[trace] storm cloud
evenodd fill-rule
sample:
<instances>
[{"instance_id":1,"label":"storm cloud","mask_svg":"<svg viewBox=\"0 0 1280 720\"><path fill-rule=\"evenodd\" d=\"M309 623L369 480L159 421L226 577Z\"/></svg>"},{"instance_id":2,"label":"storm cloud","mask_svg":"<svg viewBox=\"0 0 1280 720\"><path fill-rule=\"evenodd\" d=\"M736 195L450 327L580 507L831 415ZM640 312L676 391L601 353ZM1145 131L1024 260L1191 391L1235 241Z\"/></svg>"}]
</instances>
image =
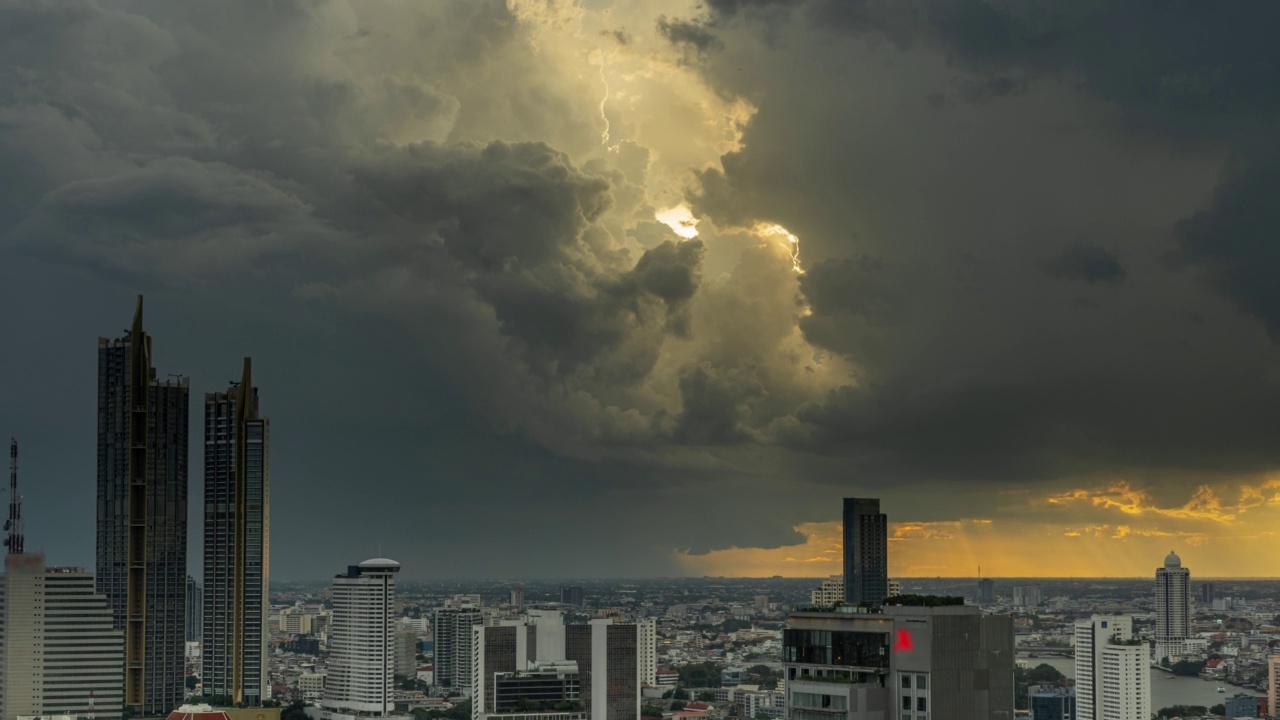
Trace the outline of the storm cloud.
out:
<instances>
[{"instance_id":1,"label":"storm cloud","mask_svg":"<svg viewBox=\"0 0 1280 720\"><path fill-rule=\"evenodd\" d=\"M52 497L75 496L69 514L90 517L94 336L119 334L136 292L145 292L160 372L190 373L197 391L221 390L241 355L253 355L274 434L273 564L282 577L321 576L379 545L419 575L616 575L678 572L727 548L777 548L806 540L796 528L834 518L841 494L880 493L899 519L940 523L1026 514L1035 500L1124 477L1178 494L1203 481L1241 487L1280 465L1267 430L1279 420L1274 189L1275 51L1256 39L1276 11L1261 3L1213 6L1093 3L749 1L457 0L435 3L274 2L212 6L144 0L1 1L0 12L0 282L9 309L0 330L30 352L5 354L2 419L30 441L30 463L51 479L32 489L33 534L50 533ZM88 557L89 534L48 541L69 562ZM537 537L546 557L511 557L514 537ZM472 526L505 528L473 545ZM652 517L672 520L655 538Z\"/></svg>"}]
</instances>

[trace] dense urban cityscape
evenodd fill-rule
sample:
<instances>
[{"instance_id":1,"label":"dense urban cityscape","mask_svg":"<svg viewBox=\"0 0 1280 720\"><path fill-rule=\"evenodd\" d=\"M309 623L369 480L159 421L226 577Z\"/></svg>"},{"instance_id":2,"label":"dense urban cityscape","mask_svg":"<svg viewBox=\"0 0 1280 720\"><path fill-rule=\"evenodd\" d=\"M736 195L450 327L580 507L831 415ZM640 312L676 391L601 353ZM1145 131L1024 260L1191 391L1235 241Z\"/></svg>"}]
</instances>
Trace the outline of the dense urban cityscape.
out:
<instances>
[{"instance_id":1,"label":"dense urban cityscape","mask_svg":"<svg viewBox=\"0 0 1280 720\"><path fill-rule=\"evenodd\" d=\"M888 517L876 498L843 500L843 574L823 579L713 577L603 581L397 582L402 563L388 558L357 559L323 583L269 582L270 474L270 391L253 385L252 362L246 357L239 383L205 394L203 578L186 570L190 379L160 376L151 363L141 296L127 335L98 341L98 564L92 573L25 550L16 439L11 444L5 574L0 589L1 716L6 720L81 717L97 720L156 717L352 720L363 718L478 720L954 720L1028 717L1034 720L1146 720L1151 717L1267 717L1276 713L1280 666L1280 582L1197 579L1171 551L1146 580L890 578Z\"/></svg>"}]
</instances>

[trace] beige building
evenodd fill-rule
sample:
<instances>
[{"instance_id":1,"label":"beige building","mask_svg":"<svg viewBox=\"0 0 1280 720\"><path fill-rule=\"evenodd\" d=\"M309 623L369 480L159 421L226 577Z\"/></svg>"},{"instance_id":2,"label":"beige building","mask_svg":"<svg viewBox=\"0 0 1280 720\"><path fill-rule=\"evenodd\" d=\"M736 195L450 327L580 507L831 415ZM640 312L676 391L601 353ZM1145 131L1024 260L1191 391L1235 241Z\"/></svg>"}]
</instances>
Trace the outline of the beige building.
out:
<instances>
[{"instance_id":1,"label":"beige building","mask_svg":"<svg viewBox=\"0 0 1280 720\"><path fill-rule=\"evenodd\" d=\"M45 567L43 554L12 554L5 557L5 574L0 582L0 702L0 720L16 720L19 716L88 715L91 709L98 720L113 720L121 717L124 697L124 632L113 628L111 609L105 597L95 593L93 576L80 568Z\"/></svg>"},{"instance_id":2,"label":"beige building","mask_svg":"<svg viewBox=\"0 0 1280 720\"><path fill-rule=\"evenodd\" d=\"M820 587L811 593L811 603L814 607L825 608L833 606L844 601L845 585L843 575L833 575L822 583Z\"/></svg>"}]
</instances>

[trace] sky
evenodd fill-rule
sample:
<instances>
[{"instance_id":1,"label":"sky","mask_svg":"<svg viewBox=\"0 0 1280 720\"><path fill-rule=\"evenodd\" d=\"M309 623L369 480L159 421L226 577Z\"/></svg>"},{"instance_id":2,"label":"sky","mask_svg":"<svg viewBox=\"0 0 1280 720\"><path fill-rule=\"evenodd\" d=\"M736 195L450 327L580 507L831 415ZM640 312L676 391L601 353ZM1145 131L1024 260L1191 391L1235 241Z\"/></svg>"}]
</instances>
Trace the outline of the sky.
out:
<instances>
[{"instance_id":1,"label":"sky","mask_svg":"<svg viewBox=\"0 0 1280 720\"><path fill-rule=\"evenodd\" d=\"M225 390L249 355L271 430L271 575L316 580L370 556L395 557L409 579L775 575L817 577L839 573L841 497L879 497L891 523L890 570L895 576L1069 576L1149 576L1172 548L1198 577L1273 576L1280 547L1280 237L1280 46L1272 41L1280 4L1078 0L530 0L339 1L0 0L0 431L20 438L27 548L43 548L52 563L93 566L97 338L121 336L142 293L157 373L191 376L193 428L200 428L201 393ZM190 553L198 575L202 439L192 436Z\"/></svg>"}]
</instances>

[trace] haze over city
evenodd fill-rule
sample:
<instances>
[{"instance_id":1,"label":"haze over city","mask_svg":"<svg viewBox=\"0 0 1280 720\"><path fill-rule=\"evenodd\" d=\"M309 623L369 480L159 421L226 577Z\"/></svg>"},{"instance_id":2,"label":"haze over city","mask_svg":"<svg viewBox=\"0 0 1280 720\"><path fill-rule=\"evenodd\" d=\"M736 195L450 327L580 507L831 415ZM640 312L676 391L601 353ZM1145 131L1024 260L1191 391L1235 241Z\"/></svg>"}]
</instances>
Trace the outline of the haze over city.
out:
<instances>
[{"instance_id":1,"label":"haze over city","mask_svg":"<svg viewBox=\"0 0 1280 720\"><path fill-rule=\"evenodd\" d=\"M142 293L156 371L191 377L193 428L201 428L202 392L225 392L250 355L263 414L271 419L271 580L320 580L366 557L398 558L404 579L697 576L824 577L841 572L840 498L877 497L888 520L890 576L1147 577L1172 548L1199 577L1274 577L1280 507L1280 297L1276 290L1278 55L1270 35L1280 17L1276 3L998 3L981 0L490 0L179 3L140 0L0 5L0 432L20 438L27 545L64 565L94 566L97 339L122 337ZM200 538L202 443L191 441L190 537ZM200 571L199 542L188 543L192 573Z\"/></svg>"}]
</instances>

